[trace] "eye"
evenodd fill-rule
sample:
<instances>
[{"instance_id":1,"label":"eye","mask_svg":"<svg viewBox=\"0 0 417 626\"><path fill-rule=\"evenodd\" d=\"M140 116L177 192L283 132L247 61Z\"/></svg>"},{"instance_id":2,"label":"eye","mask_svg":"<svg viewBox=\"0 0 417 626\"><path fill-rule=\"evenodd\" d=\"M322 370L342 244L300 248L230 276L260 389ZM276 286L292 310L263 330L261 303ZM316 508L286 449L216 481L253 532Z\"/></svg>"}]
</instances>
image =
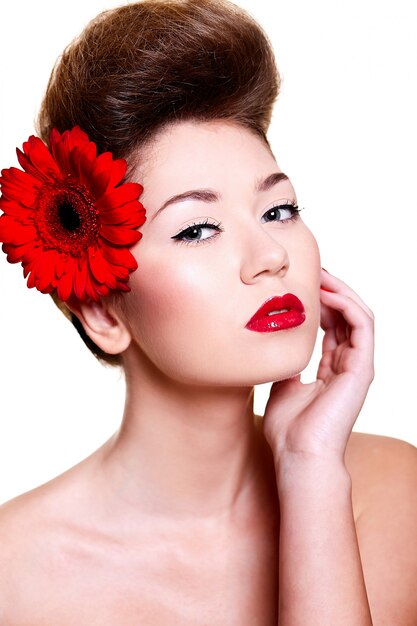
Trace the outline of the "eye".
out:
<instances>
[{"instance_id":1,"label":"eye","mask_svg":"<svg viewBox=\"0 0 417 626\"><path fill-rule=\"evenodd\" d=\"M203 243L216 237L223 229L220 223L216 224L210 224L207 219L204 223L194 223L190 225L185 229L176 235L171 238L182 244L189 244L193 245ZM202 231L218 231L213 234L204 238L199 237Z\"/></svg>"},{"instance_id":2,"label":"eye","mask_svg":"<svg viewBox=\"0 0 417 626\"><path fill-rule=\"evenodd\" d=\"M177 243L190 245L196 245L211 241L220 234L223 230L221 223L213 224L207 220L202 223L194 223L187 226L187 228L171 238ZM296 205L290 202L285 202L281 204L271 207L262 217L268 216L272 219L266 220L270 222L285 223L297 220L301 209ZM201 237L202 231L215 231L214 234Z\"/></svg>"},{"instance_id":3,"label":"eye","mask_svg":"<svg viewBox=\"0 0 417 626\"><path fill-rule=\"evenodd\" d=\"M285 202L285 203L271 207L262 217L269 216L271 219L266 220L271 222L276 221L282 223L284 223L297 220L300 212L300 210L298 206L289 202Z\"/></svg>"}]
</instances>

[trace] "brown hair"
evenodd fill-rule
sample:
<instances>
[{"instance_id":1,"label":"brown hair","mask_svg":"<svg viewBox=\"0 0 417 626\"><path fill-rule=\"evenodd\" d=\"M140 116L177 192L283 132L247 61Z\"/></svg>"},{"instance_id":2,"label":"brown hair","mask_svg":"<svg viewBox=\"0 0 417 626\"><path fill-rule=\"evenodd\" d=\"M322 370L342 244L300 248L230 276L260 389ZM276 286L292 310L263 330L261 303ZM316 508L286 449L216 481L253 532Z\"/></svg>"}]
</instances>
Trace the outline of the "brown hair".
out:
<instances>
[{"instance_id":1,"label":"brown hair","mask_svg":"<svg viewBox=\"0 0 417 626\"><path fill-rule=\"evenodd\" d=\"M64 51L53 69L38 118L38 132L46 144L52 127L62 132L78 124L97 145L98 151L112 151L114 158L125 158L129 164L127 178L135 166L134 155L164 127L175 122L186 120L206 121L220 119L234 121L253 131L269 145L266 136L280 82L271 45L263 30L251 16L228 0L144 0L100 13ZM72 322L91 351L102 361L121 366L121 356L104 353L86 334L80 322L54 294L56 304Z\"/></svg>"}]
</instances>

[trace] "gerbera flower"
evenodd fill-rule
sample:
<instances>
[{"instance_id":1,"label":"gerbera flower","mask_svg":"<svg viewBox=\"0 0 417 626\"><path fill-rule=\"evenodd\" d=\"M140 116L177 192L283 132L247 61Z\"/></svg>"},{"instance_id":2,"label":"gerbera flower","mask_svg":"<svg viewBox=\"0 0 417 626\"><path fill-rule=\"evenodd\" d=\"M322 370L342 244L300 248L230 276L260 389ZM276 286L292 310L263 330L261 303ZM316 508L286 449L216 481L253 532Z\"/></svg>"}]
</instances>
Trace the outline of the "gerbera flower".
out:
<instances>
[{"instance_id":1,"label":"gerbera flower","mask_svg":"<svg viewBox=\"0 0 417 626\"><path fill-rule=\"evenodd\" d=\"M35 287L43 293L51 293L55 288L61 301L68 301L74 296L79 300L90 298L95 301L115 290L130 291L128 284L129 274L137 268L137 261L127 248L137 242L143 236L136 229L146 221L146 211L138 199L144 188L138 183L119 184L125 175L127 166L124 159L114 160L109 151L97 156L96 144L77 126L61 134L53 128L50 135L50 151L39 138L32 136L23 145L23 152L17 148L18 161L24 171L14 167L2 170L0 180L1 192L0 207L4 214L0 218L0 241L10 263L22 263L28 288Z\"/></svg>"}]
</instances>

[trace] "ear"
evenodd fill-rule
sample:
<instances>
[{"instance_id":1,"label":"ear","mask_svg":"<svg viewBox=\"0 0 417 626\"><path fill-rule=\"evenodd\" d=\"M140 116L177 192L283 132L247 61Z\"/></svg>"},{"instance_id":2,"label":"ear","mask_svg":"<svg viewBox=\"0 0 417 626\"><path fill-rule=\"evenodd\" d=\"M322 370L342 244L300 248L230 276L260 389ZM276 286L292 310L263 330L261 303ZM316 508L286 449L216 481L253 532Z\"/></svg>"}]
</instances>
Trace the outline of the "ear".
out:
<instances>
[{"instance_id":1,"label":"ear","mask_svg":"<svg viewBox=\"0 0 417 626\"><path fill-rule=\"evenodd\" d=\"M108 354L120 354L128 348L132 338L129 329L119 315L109 309L108 304L99 299L99 301L77 302L67 303L68 308L76 315L81 322L86 333L98 347Z\"/></svg>"}]
</instances>

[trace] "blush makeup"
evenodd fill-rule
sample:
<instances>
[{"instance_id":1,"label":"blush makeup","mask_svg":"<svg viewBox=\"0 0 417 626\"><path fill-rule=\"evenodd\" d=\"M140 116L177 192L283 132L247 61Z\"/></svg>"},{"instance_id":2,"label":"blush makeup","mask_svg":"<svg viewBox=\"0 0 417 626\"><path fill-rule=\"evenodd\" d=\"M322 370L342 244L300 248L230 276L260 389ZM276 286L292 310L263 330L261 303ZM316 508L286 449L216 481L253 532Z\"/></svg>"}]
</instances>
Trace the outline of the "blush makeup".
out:
<instances>
[{"instance_id":1,"label":"blush makeup","mask_svg":"<svg viewBox=\"0 0 417 626\"><path fill-rule=\"evenodd\" d=\"M298 326L302 324L306 318L303 304L295 295L288 293L281 297L275 296L267 300L258 310L248 322L244 328L259 332L272 332L286 329Z\"/></svg>"}]
</instances>

